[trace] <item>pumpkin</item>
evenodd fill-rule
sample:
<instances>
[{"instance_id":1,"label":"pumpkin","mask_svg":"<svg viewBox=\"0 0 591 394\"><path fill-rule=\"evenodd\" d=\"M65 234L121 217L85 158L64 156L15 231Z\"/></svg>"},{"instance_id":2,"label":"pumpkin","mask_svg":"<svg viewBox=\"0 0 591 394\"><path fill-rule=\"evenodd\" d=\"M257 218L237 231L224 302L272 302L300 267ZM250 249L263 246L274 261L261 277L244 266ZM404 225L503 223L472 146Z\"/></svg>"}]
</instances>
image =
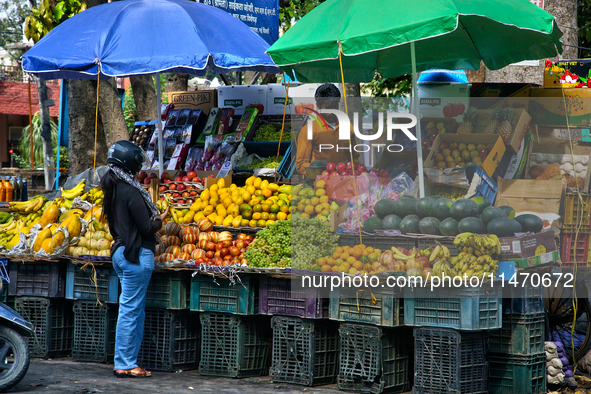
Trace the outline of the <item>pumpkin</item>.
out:
<instances>
[{"instance_id":1,"label":"pumpkin","mask_svg":"<svg viewBox=\"0 0 591 394\"><path fill-rule=\"evenodd\" d=\"M170 246L166 249L165 254L171 254L174 256L176 256L180 254L181 253L181 249L180 246L172 245L174 246Z\"/></svg>"},{"instance_id":2,"label":"pumpkin","mask_svg":"<svg viewBox=\"0 0 591 394\"><path fill-rule=\"evenodd\" d=\"M219 233L215 232L216 231L211 231L209 234L210 240L215 243L221 242L219 240Z\"/></svg>"},{"instance_id":3,"label":"pumpkin","mask_svg":"<svg viewBox=\"0 0 591 394\"><path fill-rule=\"evenodd\" d=\"M181 242L180 238L176 236L171 235L167 237L165 242L163 242L165 246L174 246L172 245L180 246L181 244Z\"/></svg>"},{"instance_id":4,"label":"pumpkin","mask_svg":"<svg viewBox=\"0 0 591 394\"><path fill-rule=\"evenodd\" d=\"M176 257L179 259L187 261L191 259L190 255L186 253L181 253Z\"/></svg>"},{"instance_id":5,"label":"pumpkin","mask_svg":"<svg viewBox=\"0 0 591 394\"><path fill-rule=\"evenodd\" d=\"M232 234L228 231L224 231L220 233L219 233L217 242L221 242L230 241L230 243L233 239L233 238Z\"/></svg>"},{"instance_id":6,"label":"pumpkin","mask_svg":"<svg viewBox=\"0 0 591 394\"><path fill-rule=\"evenodd\" d=\"M200 231L204 232L208 232L213 230L213 224L211 220L207 218L201 218L197 221L197 225Z\"/></svg>"},{"instance_id":7,"label":"pumpkin","mask_svg":"<svg viewBox=\"0 0 591 394\"><path fill-rule=\"evenodd\" d=\"M164 227L164 233L169 236L176 236L180 233L181 228L180 224L173 222L168 222Z\"/></svg>"},{"instance_id":8,"label":"pumpkin","mask_svg":"<svg viewBox=\"0 0 591 394\"><path fill-rule=\"evenodd\" d=\"M181 249L183 253L185 253L189 255L191 255L194 250L196 250L196 246L193 244L184 244Z\"/></svg>"},{"instance_id":9,"label":"pumpkin","mask_svg":"<svg viewBox=\"0 0 591 394\"><path fill-rule=\"evenodd\" d=\"M191 258L195 260L199 259L200 258L204 258L206 253L205 250L201 249L195 249L191 254Z\"/></svg>"}]
</instances>

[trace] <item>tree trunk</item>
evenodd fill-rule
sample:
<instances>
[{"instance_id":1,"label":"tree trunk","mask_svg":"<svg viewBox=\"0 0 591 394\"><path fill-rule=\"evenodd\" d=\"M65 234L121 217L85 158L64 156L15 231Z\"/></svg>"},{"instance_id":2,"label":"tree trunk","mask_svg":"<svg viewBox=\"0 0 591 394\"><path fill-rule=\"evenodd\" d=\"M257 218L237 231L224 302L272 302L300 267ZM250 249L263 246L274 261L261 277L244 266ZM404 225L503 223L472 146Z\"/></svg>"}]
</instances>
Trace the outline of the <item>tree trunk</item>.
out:
<instances>
[{"instance_id":1,"label":"tree trunk","mask_svg":"<svg viewBox=\"0 0 591 394\"><path fill-rule=\"evenodd\" d=\"M108 146L110 146L117 141L129 139L129 135L123 112L121 100L118 91L115 78L112 78L107 81L100 81L99 104L100 115L104 128L105 138Z\"/></svg>"},{"instance_id":2,"label":"tree trunk","mask_svg":"<svg viewBox=\"0 0 591 394\"><path fill-rule=\"evenodd\" d=\"M53 151L49 110L46 103L48 96L46 82L45 80L37 79L39 106L39 110L41 121L41 134L43 142L44 174L46 190L51 190L53 185L55 174L53 158Z\"/></svg>"},{"instance_id":3,"label":"tree trunk","mask_svg":"<svg viewBox=\"0 0 591 394\"><path fill-rule=\"evenodd\" d=\"M95 82L88 80L68 80L68 90L69 144L69 167L68 171L70 176L76 175L89 168L93 168L94 160L95 121L96 87ZM97 159L96 163L97 167L106 164L106 155L107 147L101 119L99 115L98 123L97 146Z\"/></svg>"},{"instance_id":4,"label":"tree trunk","mask_svg":"<svg viewBox=\"0 0 591 394\"><path fill-rule=\"evenodd\" d=\"M273 83L277 83L277 74L266 74L265 72L263 79L261 83L261 85L264 85Z\"/></svg>"},{"instance_id":5,"label":"tree trunk","mask_svg":"<svg viewBox=\"0 0 591 394\"><path fill-rule=\"evenodd\" d=\"M157 110L157 99L152 75L148 75L146 76L141 76L131 77L131 85L137 113L137 120L142 121L156 120L158 111Z\"/></svg>"},{"instance_id":6,"label":"tree trunk","mask_svg":"<svg viewBox=\"0 0 591 394\"><path fill-rule=\"evenodd\" d=\"M188 83L189 75L185 74L168 74L165 85L165 92L168 96L168 92L187 91L188 89Z\"/></svg>"}]
</instances>

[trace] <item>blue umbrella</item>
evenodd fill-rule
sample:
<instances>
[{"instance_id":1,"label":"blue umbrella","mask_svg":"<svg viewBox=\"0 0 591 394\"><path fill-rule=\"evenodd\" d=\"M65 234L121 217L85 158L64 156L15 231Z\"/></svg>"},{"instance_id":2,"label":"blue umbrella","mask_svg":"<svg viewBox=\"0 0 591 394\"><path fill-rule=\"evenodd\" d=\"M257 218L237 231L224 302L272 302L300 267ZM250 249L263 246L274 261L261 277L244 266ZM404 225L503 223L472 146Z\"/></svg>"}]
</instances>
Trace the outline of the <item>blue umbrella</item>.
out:
<instances>
[{"instance_id":1,"label":"blue umbrella","mask_svg":"<svg viewBox=\"0 0 591 394\"><path fill-rule=\"evenodd\" d=\"M203 76L208 68L218 73L241 71L252 71L274 73L282 72L265 52L269 47L266 41L235 17L218 8L186 0L126 0L95 6L70 18L51 31L23 56L23 70L43 79L98 79L103 79L141 75L157 74L157 92L160 88L159 72L173 72ZM159 141L162 141L162 127L160 119L160 95L157 94ZM163 165L163 144L159 143L159 167L161 173Z\"/></svg>"}]
</instances>

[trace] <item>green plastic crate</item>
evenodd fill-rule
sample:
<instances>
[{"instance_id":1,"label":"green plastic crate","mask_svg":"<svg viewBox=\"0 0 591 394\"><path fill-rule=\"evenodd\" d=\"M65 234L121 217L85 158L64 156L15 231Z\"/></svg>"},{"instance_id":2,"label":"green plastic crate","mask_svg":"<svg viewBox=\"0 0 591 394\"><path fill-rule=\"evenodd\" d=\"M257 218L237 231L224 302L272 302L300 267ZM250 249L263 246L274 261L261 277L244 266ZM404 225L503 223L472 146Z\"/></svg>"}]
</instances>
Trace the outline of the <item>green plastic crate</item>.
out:
<instances>
[{"instance_id":1,"label":"green plastic crate","mask_svg":"<svg viewBox=\"0 0 591 394\"><path fill-rule=\"evenodd\" d=\"M329 319L340 321L366 323L389 327L404 326L404 312L403 314L404 301L400 298L399 291L394 289L383 290L361 291L337 288L331 292L329 308ZM371 296L375 297L375 304Z\"/></svg>"},{"instance_id":2,"label":"green plastic crate","mask_svg":"<svg viewBox=\"0 0 591 394\"><path fill-rule=\"evenodd\" d=\"M489 394L533 394L546 393L547 382L546 359L546 353L543 352L531 355L506 355L494 356L490 355L487 357L489 365L489 386L488 390Z\"/></svg>"},{"instance_id":3,"label":"green plastic crate","mask_svg":"<svg viewBox=\"0 0 591 394\"><path fill-rule=\"evenodd\" d=\"M526 355L539 353L544 351L545 331L545 312L520 315L503 315L502 329L489 331L487 346L487 351L490 353L513 354Z\"/></svg>"},{"instance_id":4,"label":"green plastic crate","mask_svg":"<svg viewBox=\"0 0 591 394\"><path fill-rule=\"evenodd\" d=\"M161 272L155 271L152 275L146 294L146 308L152 308L175 309L188 309L189 305L189 295L190 291L189 280L190 273L186 271L168 272Z\"/></svg>"},{"instance_id":5,"label":"green plastic crate","mask_svg":"<svg viewBox=\"0 0 591 394\"><path fill-rule=\"evenodd\" d=\"M191 279L190 308L193 311L218 312L249 315L258 313L258 296L257 298L258 283L254 277L243 275L234 278L233 280L203 275L196 275Z\"/></svg>"}]
</instances>

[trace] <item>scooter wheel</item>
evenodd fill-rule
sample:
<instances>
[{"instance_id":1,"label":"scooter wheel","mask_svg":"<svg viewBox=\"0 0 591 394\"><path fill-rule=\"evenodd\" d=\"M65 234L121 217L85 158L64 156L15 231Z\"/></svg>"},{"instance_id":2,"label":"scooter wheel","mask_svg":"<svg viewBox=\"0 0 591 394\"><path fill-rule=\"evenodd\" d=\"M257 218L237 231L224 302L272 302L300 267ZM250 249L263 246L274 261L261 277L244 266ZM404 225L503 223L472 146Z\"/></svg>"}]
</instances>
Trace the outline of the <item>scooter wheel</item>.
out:
<instances>
[{"instance_id":1,"label":"scooter wheel","mask_svg":"<svg viewBox=\"0 0 591 394\"><path fill-rule=\"evenodd\" d=\"M5 326L0 326L0 392L5 392L17 385L23 378L27 372L29 367L30 355L28 346L26 341L17 331Z\"/></svg>"}]
</instances>

